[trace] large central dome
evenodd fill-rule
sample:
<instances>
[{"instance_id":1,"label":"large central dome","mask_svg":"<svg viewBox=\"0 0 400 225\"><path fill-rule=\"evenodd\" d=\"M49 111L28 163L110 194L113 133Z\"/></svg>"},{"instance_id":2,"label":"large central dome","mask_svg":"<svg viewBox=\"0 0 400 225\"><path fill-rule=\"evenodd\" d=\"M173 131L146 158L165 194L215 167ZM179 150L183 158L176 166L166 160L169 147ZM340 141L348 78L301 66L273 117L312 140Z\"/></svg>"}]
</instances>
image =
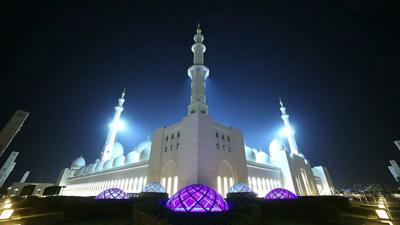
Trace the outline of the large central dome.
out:
<instances>
[{"instance_id":1,"label":"large central dome","mask_svg":"<svg viewBox=\"0 0 400 225\"><path fill-rule=\"evenodd\" d=\"M227 203L219 193L205 185L199 184L193 184L183 188L173 195L171 199L167 202L166 206L172 210L178 212L217 212L226 211L230 209Z\"/></svg>"}]
</instances>

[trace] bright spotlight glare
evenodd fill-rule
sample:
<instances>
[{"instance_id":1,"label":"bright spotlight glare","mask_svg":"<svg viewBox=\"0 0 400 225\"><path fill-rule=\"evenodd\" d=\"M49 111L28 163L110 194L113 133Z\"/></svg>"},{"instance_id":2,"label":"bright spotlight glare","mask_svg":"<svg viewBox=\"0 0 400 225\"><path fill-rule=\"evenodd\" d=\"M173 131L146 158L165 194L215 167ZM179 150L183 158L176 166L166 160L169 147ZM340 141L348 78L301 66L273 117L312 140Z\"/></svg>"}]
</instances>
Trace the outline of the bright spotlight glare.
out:
<instances>
[{"instance_id":1,"label":"bright spotlight glare","mask_svg":"<svg viewBox=\"0 0 400 225\"><path fill-rule=\"evenodd\" d=\"M0 219L9 219L12 215L14 211L13 209L5 209L7 210L3 210L0 215Z\"/></svg>"},{"instance_id":2,"label":"bright spotlight glare","mask_svg":"<svg viewBox=\"0 0 400 225\"><path fill-rule=\"evenodd\" d=\"M385 210L379 209L374 210L376 211L377 216L381 219L390 219L389 216Z\"/></svg>"},{"instance_id":3,"label":"bright spotlight glare","mask_svg":"<svg viewBox=\"0 0 400 225\"><path fill-rule=\"evenodd\" d=\"M121 120L117 120L119 121L114 121L114 122L109 124L109 126L111 129L115 129L114 128L118 130L118 131L122 131L126 129L125 123Z\"/></svg>"},{"instance_id":4,"label":"bright spotlight glare","mask_svg":"<svg viewBox=\"0 0 400 225\"><path fill-rule=\"evenodd\" d=\"M286 137L292 134L294 134L294 130L290 127L286 127L282 128L279 132L279 136L282 137Z\"/></svg>"}]
</instances>

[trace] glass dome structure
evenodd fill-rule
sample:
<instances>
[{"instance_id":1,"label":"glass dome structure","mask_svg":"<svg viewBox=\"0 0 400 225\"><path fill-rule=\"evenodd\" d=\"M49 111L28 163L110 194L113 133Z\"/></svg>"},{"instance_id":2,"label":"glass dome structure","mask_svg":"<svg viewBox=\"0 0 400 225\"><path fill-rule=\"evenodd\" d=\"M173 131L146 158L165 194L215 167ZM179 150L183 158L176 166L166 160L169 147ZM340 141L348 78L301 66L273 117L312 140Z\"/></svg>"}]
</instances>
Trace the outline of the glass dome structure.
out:
<instances>
[{"instance_id":1,"label":"glass dome structure","mask_svg":"<svg viewBox=\"0 0 400 225\"><path fill-rule=\"evenodd\" d=\"M272 190L265 196L265 199L269 200L284 199L296 199L298 198L296 194L293 193L288 190L281 188L277 188Z\"/></svg>"},{"instance_id":2,"label":"glass dome structure","mask_svg":"<svg viewBox=\"0 0 400 225\"><path fill-rule=\"evenodd\" d=\"M227 203L221 195L211 188L205 185L199 184L193 184L183 188L174 194L171 198L166 204L166 207L176 212L192 212L196 213L211 212L217 212L228 211L229 207Z\"/></svg>"},{"instance_id":3,"label":"glass dome structure","mask_svg":"<svg viewBox=\"0 0 400 225\"><path fill-rule=\"evenodd\" d=\"M164 187L164 186L157 182L153 182L146 184L143 190L143 192L160 193L165 193L166 191Z\"/></svg>"},{"instance_id":4,"label":"glass dome structure","mask_svg":"<svg viewBox=\"0 0 400 225\"><path fill-rule=\"evenodd\" d=\"M229 193L246 193L253 192L253 191L247 184L243 183L235 183L234 185L229 188Z\"/></svg>"},{"instance_id":5,"label":"glass dome structure","mask_svg":"<svg viewBox=\"0 0 400 225\"><path fill-rule=\"evenodd\" d=\"M129 197L127 193L122 190L118 188L109 188L111 189L107 189L99 194L95 197L96 200L103 199L129 199Z\"/></svg>"}]
</instances>

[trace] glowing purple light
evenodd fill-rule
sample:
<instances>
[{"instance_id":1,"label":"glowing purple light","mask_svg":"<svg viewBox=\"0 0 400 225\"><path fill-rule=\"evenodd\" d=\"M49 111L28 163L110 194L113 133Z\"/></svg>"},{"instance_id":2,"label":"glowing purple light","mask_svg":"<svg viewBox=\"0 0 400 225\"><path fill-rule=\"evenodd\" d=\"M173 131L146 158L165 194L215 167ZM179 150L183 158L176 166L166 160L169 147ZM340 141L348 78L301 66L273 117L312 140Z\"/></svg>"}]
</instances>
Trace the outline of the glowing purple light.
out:
<instances>
[{"instance_id":1,"label":"glowing purple light","mask_svg":"<svg viewBox=\"0 0 400 225\"><path fill-rule=\"evenodd\" d=\"M118 188L109 188L111 189L107 189L99 194L95 197L96 200L103 199L129 199L129 197L127 193L126 193L122 190Z\"/></svg>"},{"instance_id":2,"label":"glowing purple light","mask_svg":"<svg viewBox=\"0 0 400 225\"><path fill-rule=\"evenodd\" d=\"M296 195L288 190L281 188L277 188L272 190L265 196L265 199L269 200L282 199L296 199L298 198L297 195Z\"/></svg>"},{"instance_id":3,"label":"glowing purple light","mask_svg":"<svg viewBox=\"0 0 400 225\"><path fill-rule=\"evenodd\" d=\"M215 212L228 211L229 207L227 203L219 193L205 185L199 184L194 184L185 187L180 190L173 195L170 200L166 203L166 207L176 212Z\"/></svg>"}]
</instances>

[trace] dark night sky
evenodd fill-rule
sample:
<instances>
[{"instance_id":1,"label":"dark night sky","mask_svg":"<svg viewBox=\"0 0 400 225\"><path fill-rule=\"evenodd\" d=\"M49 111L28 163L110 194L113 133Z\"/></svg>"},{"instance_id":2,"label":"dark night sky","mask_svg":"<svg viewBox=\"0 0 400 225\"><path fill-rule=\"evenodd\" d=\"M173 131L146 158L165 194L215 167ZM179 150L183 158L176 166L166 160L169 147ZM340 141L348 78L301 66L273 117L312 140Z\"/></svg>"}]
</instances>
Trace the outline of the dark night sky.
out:
<instances>
[{"instance_id":1,"label":"dark night sky","mask_svg":"<svg viewBox=\"0 0 400 225\"><path fill-rule=\"evenodd\" d=\"M248 1L241 3L195 1L198 3L172 3L156 4L149 1L109 3L74 1L43 3L16 1L1 6L0 127L3 127L16 109L23 109L31 113L23 128L7 151L15 150L20 152L15 169L7 182L19 180L25 170L32 170L28 181L54 181L62 168L69 167L71 161L82 153L88 162L93 162L99 155L106 138L107 126L113 115L114 107L123 88L128 88L123 118L129 123L129 130L119 135L119 139L128 151L145 139L156 128L178 122L186 113L190 95L190 80L186 71L192 62L191 48L196 23L201 22L207 48L205 59L210 71L206 92L211 116L220 123L242 129L247 145L266 148L281 126L278 96L282 97L287 106L300 148L312 165L324 165L328 167L336 185L342 187L361 182L375 182L393 186L394 182L387 168L389 159L400 159L400 151L396 149L393 140L400 137L399 92L399 21L398 10L393 1L368 0L344 1L271 1L276 3L255 4Z\"/></svg>"}]
</instances>

